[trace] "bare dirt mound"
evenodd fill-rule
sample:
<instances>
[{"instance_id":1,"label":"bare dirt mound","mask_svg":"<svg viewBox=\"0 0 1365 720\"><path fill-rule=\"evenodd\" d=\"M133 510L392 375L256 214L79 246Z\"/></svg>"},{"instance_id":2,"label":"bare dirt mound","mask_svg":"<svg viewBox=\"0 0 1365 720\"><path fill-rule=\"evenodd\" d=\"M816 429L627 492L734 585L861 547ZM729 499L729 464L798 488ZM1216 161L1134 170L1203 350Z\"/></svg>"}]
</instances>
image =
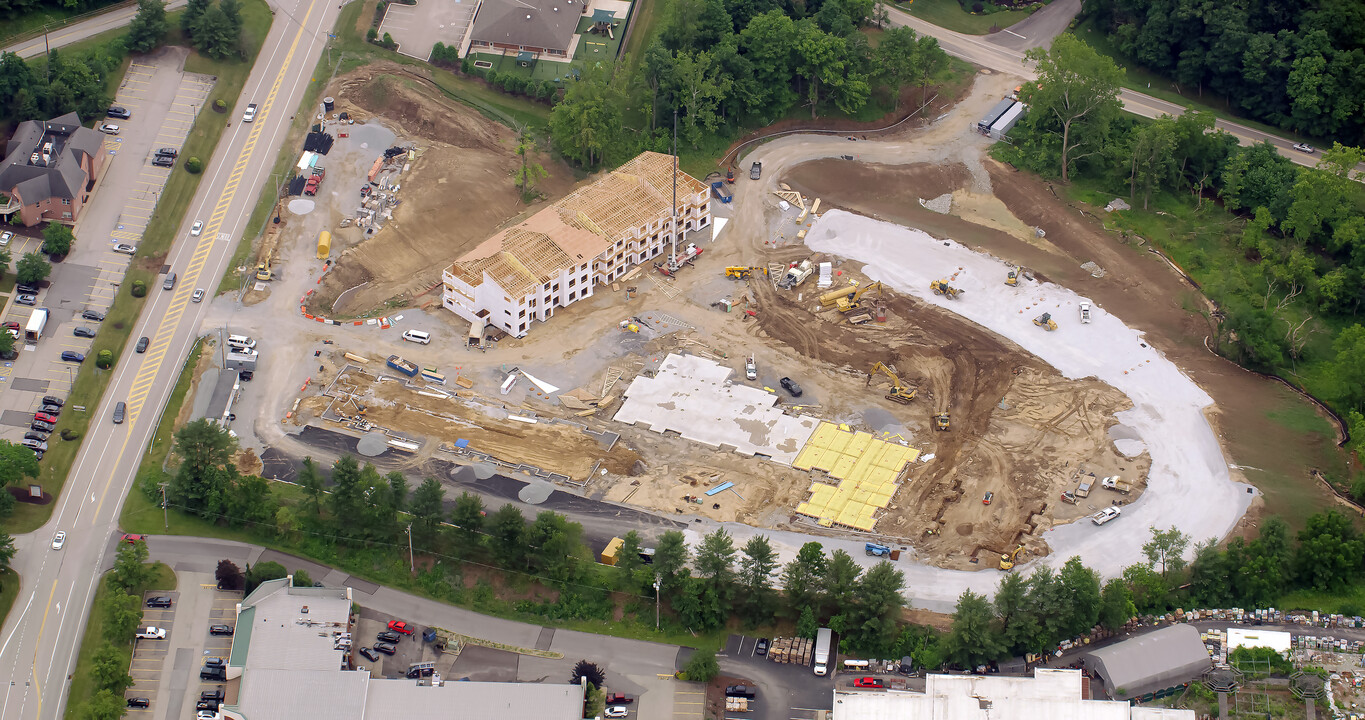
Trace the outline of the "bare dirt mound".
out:
<instances>
[{"instance_id":1,"label":"bare dirt mound","mask_svg":"<svg viewBox=\"0 0 1365 720\"><path fill-rule=\"evenodd\" d=\"M545 199L532 206L524 205L511 177L521 160L515 154L515 132L448 98L423 77L393 63L375 63L336 79L327 92L337 99L338 109L362 118L379 117L399 133L398 142L413 141L419 148L419 157L402 180L402 204L395 209L393 219L375 235L344 251L309 301L310 310L328 316L356 316L388 303L403 306L439 284L442 270L509 221L567 193L575 185L572 171L543 153L534 157L551 175L536 185Z\"/></svg>"}]
</instances>

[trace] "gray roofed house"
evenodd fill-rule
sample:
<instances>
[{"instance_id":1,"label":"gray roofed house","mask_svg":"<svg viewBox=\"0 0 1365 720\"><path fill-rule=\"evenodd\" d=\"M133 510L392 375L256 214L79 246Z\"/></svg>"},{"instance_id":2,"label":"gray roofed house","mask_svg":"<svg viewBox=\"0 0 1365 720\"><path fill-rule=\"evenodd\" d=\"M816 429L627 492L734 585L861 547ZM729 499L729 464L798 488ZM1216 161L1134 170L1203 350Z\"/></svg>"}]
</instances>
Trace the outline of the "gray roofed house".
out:
<instances>
[{"instance_id":1,"label":"gray roofed house","mask_svg":"<svg viewBox=\"0 0 1365 720\"><path fill-rule=\"evenodd\" d=\"M6 146L5 157L0 167L0 216L10 216L17 212L26 227L45 221L74 223L89 197L103 160L103 134L82 126L75 112L47 121L30 120L20 124Z\"/></svg>"},{"instance_id":2,"label":"gray roofed house","mask_svg":"<svg viewBox=\"0 0 1365 720\"><path fill-rule=\"evenodd\" d=\"M1130 699L1185 683L1199 676L1211 666L1212 661L1203 643L1198 629L1188 624L1176 624L1086 653L1082 659L1083 664L1098 677L1110 697Z\"/></svg>"},{"instance_id":3,"label":"gray roofed house","mask_svg":"<svg viewBox=\"0 0 1365 720\"><path fill-rule=\"evenodd\" d=\"M476 11L471 32L471 51L485 50L526 51L553 56L557 59L569 58L576 43L576 27L587 6L583 0L483 0Z\"/></svg>"},{"instance_id":4,"label":"gray roofed house","mask_svg":"<svg viewBox=\"0 0 1365 720\"><path fill-rule=\"evenodd\" d=\"M356 630L351 623L352 592L350 588L292 587L292 577L264 582L240 603L227 671L227 701L222 709L224 720L295 720L304 716L335 720L485 720L577 720L583 716L584 688L569 683L439 682L374 677L366 668L351 669L351 647L337 647L336 636ZM383 657L383 674L402 678L408 667L395 667L392 657ZM451 661L437 656L436 672L448 672Z\"/></svg>"}]
</instances>

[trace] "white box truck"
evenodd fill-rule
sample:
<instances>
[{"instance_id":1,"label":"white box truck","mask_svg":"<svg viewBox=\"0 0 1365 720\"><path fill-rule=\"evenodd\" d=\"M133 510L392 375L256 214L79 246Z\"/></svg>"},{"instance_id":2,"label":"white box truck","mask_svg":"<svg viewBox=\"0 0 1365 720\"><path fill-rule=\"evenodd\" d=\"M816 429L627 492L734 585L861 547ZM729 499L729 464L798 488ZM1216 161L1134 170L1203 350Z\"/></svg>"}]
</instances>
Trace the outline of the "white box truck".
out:
<instances>
[{"instance_id":1,"label":"white box truck","mask_svg":"<svg viewBox=\"0 0 1365 720\"><path fill-rule=\"evenodd\" d=\"M818 676L824 676L828 674L829 670L829 666L832 637L832 631L828 628L820 628L817 632L816 645L814 659L814 674Z\"/></svg>"},{"instance_id":2,"label":"white box truck","mask_svg":"<svg viewBox=\"0 0 1365 720\"><path fill-rule=\"evenodd\" d=\"M49 316L49 310L46 308L35 308L32 312L25 328L25 340L30 343L37 343L41 337Z\"/></svg>"}]
</instances>

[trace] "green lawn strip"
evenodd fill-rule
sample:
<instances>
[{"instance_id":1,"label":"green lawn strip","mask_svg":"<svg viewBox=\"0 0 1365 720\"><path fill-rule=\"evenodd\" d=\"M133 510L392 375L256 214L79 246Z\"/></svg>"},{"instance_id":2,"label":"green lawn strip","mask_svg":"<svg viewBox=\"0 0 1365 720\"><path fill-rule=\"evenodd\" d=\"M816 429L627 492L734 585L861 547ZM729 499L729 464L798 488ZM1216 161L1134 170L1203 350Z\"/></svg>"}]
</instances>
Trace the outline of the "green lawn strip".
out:
<instances>
[{"instance_id":1,"label":"green lawn strip","mask_svg":"<svg viewBox=\"0 0 1365 720\"><path fill-rule=\"evenodd\" d=\"M1365 612L1365 584L1358 584L1337 592L1329 592L1313 590L1298 590L1282 596L1277 602L1276 607L1286 611L1299 610L1316 610L1320 613L1328 614L1359 615Z\"/></svg>"},{"instance_id":2,"label":"green lawn strip","mask_svg":"<svg viewBox=\"0 0 1365 720\"><path fill-rule=\"evenodd\" d=\"M914 0L910 3L896 3L897 8L916 17L948 30L966 34L983 35L1018 23L1032 14L1033 10L1002 10L990 13L973 14L965 11L957 0ZM989 0L984 0L985 4L989 4Z\"/></svg>"},{"instance_id":3,"label":"green lawn strip","mask_svg":"<svg viewBox=\"0 0 1365 720\"><path fill-rule=\"evenodd\" d=\"M660 16L659 10L665 0L636 0L632 3L628 42L624 53L631 59L632 63L638 63L649 43L657 33L657 23Z\"/></svg>"},{"instance_id":4,"label":"green lawn strip","mask_svg":"<svg viewBox=\"0 0 1365 720\"><path fill-rule=\"evenodd\" d=\"M3 625L8 613L12 608L19 592L21 581L20 576L11 569L0 572L0 625Z\"/></svg>"},{"instance_id":5,"label":"green lawn strip","mask_svg":"<svg viewBox=\"0 0 1365 720\"><path fill-rule=\"evenodd\" d=\"M112 373L95 367L94 359L101 350L109 349L119 361L145 300L131 296L132 281L141 280L154 292L156 278L203 176L184 173L182 164L167 182L138 248L138 254L130 265L84 364L79 369L66 403L70 411L61 416L41 465L38 483L55 498L60 494L85 434ZM193 52L185 63L188 71L217 75L218 79L207 104L220 97L230 108L234 105L267 32L271 18L268 6L261 0L248 0L242 4L243 36L249 50L250 61L215 63ZM194 155L204 159L211 157L225 127L227 116L208 110L200 112L181 152L182 160ZM45 524L56 502L45 505L18 504L6 525L13 534L31 532ZM80 434L72 441L61 441L59 434L64 429ZM85 407L85 411L74 411L75 406Z\"/></svg>"},{"instance_id":6,"label":"green lawn strip","mask_svg":"<svg viewBox=\"0 0 1365 720\"><path fill-rule=\"evenodd\" d=\"M76 718L82 715L80 706L96 694L97 684L92 674L93 656L106 640L105 629L109 598L121 591L110 586L106 575L100 582L94 597L77 658L77 662L70 682L65 713L65 718ZM156 573L146 587L135 591L139 595L150 590L173 591L176 587L176 576L169 566L159 563L155 563ZM125 666L131 664L134 638L130 637L113 643L126 659Z\"/></svg>"},{"instance_id":7,"label":"green lawn strip","mask_svg":"<svg viewBox=\"0 0 1365 720\"><path fill-rule=\"evenodd\" d=\"M1095 29L1093 20L1088 20L1074 27L1071 32L1088 44L1101 54L1110 56L1125 72L1121 87L1198 111L1211 113L1217 118L1291 140L1305 140L1286 129L1275 127L1240 115L1223 97L1212 92L1185 94L1178 90L1176 84L1170 79L1145 69L1119 52L1105 34Z\"/></svg>"}]
</instances>

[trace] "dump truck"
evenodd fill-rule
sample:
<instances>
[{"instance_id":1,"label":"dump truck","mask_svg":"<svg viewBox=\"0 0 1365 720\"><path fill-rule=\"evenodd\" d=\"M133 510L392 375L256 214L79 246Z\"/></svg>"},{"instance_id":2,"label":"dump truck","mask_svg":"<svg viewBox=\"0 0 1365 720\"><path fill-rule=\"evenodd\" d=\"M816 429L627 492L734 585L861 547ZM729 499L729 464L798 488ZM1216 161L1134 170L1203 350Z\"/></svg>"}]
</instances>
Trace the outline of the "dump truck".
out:
<instances>
[{"instance_id":1,"label":"dump truck","mask_svg":"<svg viewBox=\"0 0 1365 720\"><path fill-rule=\"evenodd\" d=\"M1058 327L1056 321L1052 319L1050 313L1044 313L1033 320L1033 324L1044 328L1049 331L1055 331Z\"/></svg>"},{"instance_id":2,"label":"dump truck","mask_svg":"<svg viewBox=\"0 0 1365 720\"><path fill-rule=\"evenodd\" d=\"M1102 487L1124 494L1131 493L1132 487L1130 484L1122 480L1120 476L1115 475L1103 478L1101 482Z\"/></svg>"},{"instance_id":3,"label":"dump truck","mask_svg":"<svg viewBox=\"0 0 1365 720\"><path fill-rule=\"evenodd\" d=\"M829 673L830 657L830 653L832 641L832 630L828 628L819 628L817 632L813 673L818 676L825 676Z\"/></svg>"},{"instance_id":4,"label":"dump truck","mask_svg":"<svg viewBox=\"0 0 1365 720\"><path fill-rule=\"evenodd\" d=\"M732 194L727 190L723 181L715 181L710 184L713 193L717 199L726 204L731 203L732 199Z\"/></svg>"},{"instance_id":5,"label":"dump truck","mask_svg":"<svg viewBox=\"0 0 1365 720\"><path fill-rule=\"evenodd\" d=\"M1079 305L1079 316L1081 324L1089 324L1091 321L1091 304L1088 302L1081 302Z\"/></svg>"},{"instance_id":6,"label":"dump truck","mask_svg":"<svg viewBox=\"0 0 1365 720\"><path fill-rule=\"evenodd\" d=\"M902 383L897 375L888 366L878 361L870 371L867 382L868 386L878 373L884 374L890 379L892 386L885 395L886 399L902 404L909 404L916 396L918 390Z\"/></svg>"},{"instance_id":7,"label":"dump truck","mask_svg":"<svg viewBox=\"0 0 1365 720\"><path fill-rule=\"evenodd\" d=\"M892 550L887 546L874 543L865 543L865 553L870 556L885 557L889 556Z\"/></svg>"},{"instance_id":8,"label":"dump truck","mask_svg":"<svg viewBox=\"0 0 1365 720\"><path fill-rule=\"evenodd\" d=\"M936 280L931 282L931 289L935 294L944 296L950 299L957 299L962 291L949 285L946 280Z\"/></svg>"},{"instance_id":9,"label":"dump truck","mask_svg":"<svg viewBox=\"0 0 1365 720\"><path fill-rule=\"evenodd\" d=\"M397 355L390 355L387 359L387 365L391 368L409 377L414 377L419 373L419 368L416 364L406 360Z\"/></svg>"}]
</instances>

